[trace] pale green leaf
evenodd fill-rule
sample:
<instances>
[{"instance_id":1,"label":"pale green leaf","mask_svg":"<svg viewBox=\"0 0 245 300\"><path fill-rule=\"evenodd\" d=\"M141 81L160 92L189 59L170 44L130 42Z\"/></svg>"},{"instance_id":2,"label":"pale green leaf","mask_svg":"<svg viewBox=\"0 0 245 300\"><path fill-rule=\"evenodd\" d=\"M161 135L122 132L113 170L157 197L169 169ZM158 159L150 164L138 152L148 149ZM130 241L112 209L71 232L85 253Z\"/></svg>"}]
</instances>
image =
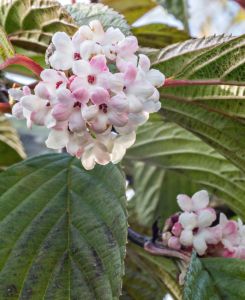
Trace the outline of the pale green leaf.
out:
<instances>
[{"instance_id":1,"label":"pale green leaf","mask_svg":"<svg viewBox=\"0 0 245 300\"><path fill-rule=\"evenodd\" d=\"M127 21L131 24L134 22L150 10L156 6L156 2L153 0L133 0L135 1L129 0L125 0L121 1L115 0L102 0L101 2L111 7L120 13L124 15Z\"/></svg>"},{"instance_id":2,"label":"pale green leaf","mask_svg":"<svg viewBox=\"0 0 245 300\"><path fill-rule=\"evenodd\" d=\"M72 18L58 1L44 0L35 2L27 0L5 0L0 2L0 25L4 28L13 44L26 49L44 53L51 40L53 33L57 31L64 31L71 35L76 31L77 27Z\"/></svg>"},{"instance_id":3,"label":"pale green leaf","mask_svg":"<svg viewBox=\"0 0 245 300\"><path fill-rule=\"evenodd\" d=\"M78 4L68 5L66 7L67 11L69 12L79 26L86 25L88 25L90 21L95 20L95 19L100 21L105 29L112 27L119 28L123 33L128 34L129 34L130 30L129 26L123 16L124 15L121 15L117 12L105 5L101 4L88 4L76 3Z\"/></svg>"},{"instance_id":4,"label":"pale green leaf","mask_svg":"<svg viewBox=\"0 0 245 300\"><path fill-rule=\"evenodd\" d=\"M11 57L14 56L15 52L13 47L8 39L7 35L3 28L0 25L0 63L4 62L6 59Z\"/></svg>"},{"instance_id":5,"label":"pale green leaf","mask_svg":"<svg viewBox=\"0 0 245 300\"><path fill-rule=\"evenodd\" d=\"M138 39L140 46L146 47L157 48L162 48L174 43L187 40L189 38L188 34L184 31L183 30L179 30L176 28L163 24L147 24L149 25L145 25L138 27L136 27L132 28L132 32Z\"/></svg>"},{"instance_id":6,"label":"pale green leaf","mask_svg":"<svg viewBox=\"0 0 245 300\"><path fill-rule=\"evenodd\" d=\"M21 160L26 156L21 143L17 134L16 130L12 127L11 123L7 120L3 114L0 114L0 169L4 168Z\"/></svg>"},{"instance_id":7,"label":"pale green leaf","mask_svg":"<svg viewBox=\"0 0 245 300\"><path fill-rule=\"evenodd\" d=\"M138 161L142 161L148 164L169 170L173 170L182 174L201 187L206 188L209 192L213 193L223 200L242 217L245 218L245 176L240 170L212 148L191 133L180 127L172 123L167 123L162 120L149 121L137 131L137 141L127 152L127 159L133 162Z\"/></svg>"}]
</instances>

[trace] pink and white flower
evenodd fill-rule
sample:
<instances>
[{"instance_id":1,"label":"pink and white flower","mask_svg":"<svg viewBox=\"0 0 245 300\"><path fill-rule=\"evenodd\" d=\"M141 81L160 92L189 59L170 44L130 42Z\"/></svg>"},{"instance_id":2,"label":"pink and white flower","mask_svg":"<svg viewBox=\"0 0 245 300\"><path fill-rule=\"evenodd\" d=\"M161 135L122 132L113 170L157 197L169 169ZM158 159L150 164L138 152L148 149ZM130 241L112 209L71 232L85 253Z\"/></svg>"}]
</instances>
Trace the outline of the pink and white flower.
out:
<instances>
[{"instance_id":1,"label":"pink and white flower","mask_svg":"<svg viewBox=\"0 0 245 300\"><path fill-rule=\"evenodd\" d=\"M92 169L96 163L103 165L110 162L117 163L122 159L126 151L135 141L136 129L147 121L149 114L160 110L159 94L157 90L164 82L164 75L156 70L150 69L150 60L144 55L137 55L138 45L136 37L132 36L126 36L117 28L109 27L106 31L98 20L94 20L87 26L81 26L72 38L63 32L58 32L53 35L52 42L54 50L48 58L51 68L40 73L40 80L32 93L28 88L18 89L11 89L10 93L17 102L13 108L13 113L16 117L26 119L29 127L33 124L44 126L51 130L46 143L47 147L57 150L66 149L68 153L79 158L86 169Z\"/></svg>"}]
</instances>

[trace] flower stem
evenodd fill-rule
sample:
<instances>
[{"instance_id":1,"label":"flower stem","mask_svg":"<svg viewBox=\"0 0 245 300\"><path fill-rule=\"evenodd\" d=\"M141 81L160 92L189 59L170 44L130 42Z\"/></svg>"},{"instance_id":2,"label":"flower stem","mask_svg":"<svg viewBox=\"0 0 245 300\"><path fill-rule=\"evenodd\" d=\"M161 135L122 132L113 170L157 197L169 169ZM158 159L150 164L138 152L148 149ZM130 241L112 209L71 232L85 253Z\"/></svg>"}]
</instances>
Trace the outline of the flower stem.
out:
<instances>
[{"instance_id":1,"label":"flower stem","mask_svg":"<svg viewBox=\"0 0 245 300\"><path fill-rule=\"evenodd\" d=\"M0 113L11 113L11 105L8 103L0 103Z\"/></svg>"},{"instance_id":2,"label":"flower stem","mask_svg":"<svg viewBox=\"0 0 245 300\"><path fill-rule=\"evenodd\" d=\"M2 63L0 65L0 70L2 70L11 65L15 65L15 64L24 66L25 67L30 70L39 77L41 72L43 71L43 68L37 63L28 57L19 54L15 54L14 56L7 59Z\"/></svg>"},{"instance_id":3,"label":"flower stem","mask_svg":"<svg viewBox=\"0 0 245 300\"><path fill-rule=\"evenodd\" d=\"M159 243L154 243L147 237L140 234L136 232L130 228L128 228L128 239L135 244L143 248L147 252L153 255L169 257L178 258L185 261L189 261L190 257L189 253L183 251L179 251L165 247Z\"/></svg>"}]
</instances>

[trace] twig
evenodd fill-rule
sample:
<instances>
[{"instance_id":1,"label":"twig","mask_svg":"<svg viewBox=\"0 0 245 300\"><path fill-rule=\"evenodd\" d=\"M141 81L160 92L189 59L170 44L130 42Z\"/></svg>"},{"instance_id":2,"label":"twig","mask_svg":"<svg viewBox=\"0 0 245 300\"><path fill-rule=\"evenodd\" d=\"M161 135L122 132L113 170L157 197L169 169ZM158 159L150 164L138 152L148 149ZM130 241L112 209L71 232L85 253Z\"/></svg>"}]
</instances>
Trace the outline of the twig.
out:
<instances>
[{"instance_id":1,"label":"twig","mask_svg":"<svg viewBox=\"0 0 245 300\"><path fill-rule=\"evenodd\" d=\"M128 239L135 244L143 248L147 252L153 255L158 256L162 256L169 257L178 258L185 261L189 261L191 255L187 252L174 250L166 247L158 243L154 243L147 237L140 234L136 232L130 228L128 228Z\"/></svg>"}]
</instances>

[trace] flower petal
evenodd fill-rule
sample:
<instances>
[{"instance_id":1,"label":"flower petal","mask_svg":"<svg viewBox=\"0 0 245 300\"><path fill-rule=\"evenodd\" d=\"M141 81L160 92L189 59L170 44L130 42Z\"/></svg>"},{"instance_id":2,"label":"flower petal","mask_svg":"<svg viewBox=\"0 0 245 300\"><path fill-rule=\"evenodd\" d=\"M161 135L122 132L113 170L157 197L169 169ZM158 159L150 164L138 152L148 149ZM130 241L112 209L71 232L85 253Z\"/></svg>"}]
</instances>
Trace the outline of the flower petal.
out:
<instances>
[{"instance_id":1,"label":"flower petal","mask_svg":"<svg viewBox=\"0 0 245 300\"><path fill-rule=\"evenodd\" d=\"M209 203L209 196L207 191L205 190L201 190L193 195L192 198L193 206L194 210L198 210L207 207Z\"/></svg>"},{"instance_id":2,"label":"flower petal","mask_svg":"<svg viewBox=\"0 0 245 300\"><path fill-rule=\"evenodd\" d=\"M102 104L107 103L110 97L109 93L108 92L108 91L103 88L100 87L96 87L91 94L91 100L94 104L98 105Z\"/></svg>"},{"instance_id":3,"label":"flower petal","mask_svg":"<svg viewBox=\"0 0 245 300\"><path fill-rule=\"evenodd\" d=\"M192 230L185 229L187 230L183 230L180 236L180 243L185 246L187 247L192 246L193 240L193 235Z\"/></svg>"},{"instance_id":4,"label":"flower petal","mask_svg":"<svg viewBox=\"0 0 245 300\"><path fill-rule=\"evenodd\" d=\"M52 129L49 134L48 138L45 142L47 147L53 149L61 149L64 147L65 147L69 140L69 135L67 131L63 131L54 129Z\"/></svg>"},{"instance_id":5,"label":"flower petal","mask_svg":"<svg viewBox=\"0 0 245 300\"><path fill-rule=\"evenodd\" d=\"M197 215L195 213L189 212L185 212L181 214L180 213L179 219L179 223L181 224L184 229L188 229L191 230L197 227L198 223L197 222Z\"/></svg>"},{"instance_id":6,"label":"flower petal","mask_svg":"<svg viewBox=\"0 0 245 300\"><path fill-rule=\"evenodd\" d=\"M193 210L193 206L192 201L190 197L184 194L179 194L177 197L177 202L180 208L184 211L191 212Z\"/></svg>"}]
</instances>

